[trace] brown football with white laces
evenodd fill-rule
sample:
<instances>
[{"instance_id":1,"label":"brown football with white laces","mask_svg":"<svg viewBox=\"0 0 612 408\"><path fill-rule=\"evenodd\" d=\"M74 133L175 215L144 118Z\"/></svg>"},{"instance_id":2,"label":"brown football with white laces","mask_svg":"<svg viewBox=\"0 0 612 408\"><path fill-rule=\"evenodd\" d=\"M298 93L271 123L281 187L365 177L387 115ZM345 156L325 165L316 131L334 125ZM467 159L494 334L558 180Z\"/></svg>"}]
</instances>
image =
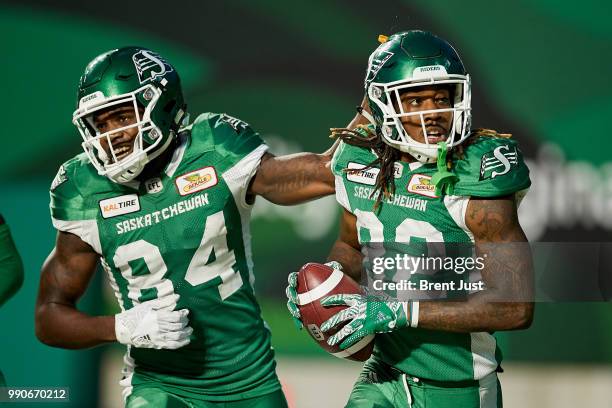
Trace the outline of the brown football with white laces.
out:
<instances>
[{"instance_id":1,"label":"brown football with white laces","mask_svg":"<svg viewBox=\"0 0 612 408\"><path fill-rule=\"evenodd\" d=\"M317 263L307 263L299 270L297 282L298 304L302 322L307 331L320 346L331 354L337 357L357 361L365 361L370 357L374 344L374 335L368 335L352 346L345 350L340 350L339 345L331 346L327 343L327 339L338 331L346 322L324 334L319 327L332 316L348 307L344 305L325 307L320 304L320 299L334 294L358 294L362 292L359 284L345 274L326 265Z\"/></svg>"}]
</instances>

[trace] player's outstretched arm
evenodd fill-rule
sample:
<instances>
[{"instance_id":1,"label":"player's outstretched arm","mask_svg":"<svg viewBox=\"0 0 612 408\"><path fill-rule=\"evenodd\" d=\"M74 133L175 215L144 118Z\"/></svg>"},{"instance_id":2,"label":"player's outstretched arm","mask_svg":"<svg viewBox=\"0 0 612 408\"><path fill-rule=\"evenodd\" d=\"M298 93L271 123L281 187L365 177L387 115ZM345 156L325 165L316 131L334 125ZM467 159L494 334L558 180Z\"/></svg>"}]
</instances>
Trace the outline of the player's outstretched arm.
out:
<instances>
[{"instance_id":1,"label":"player's outstretched arm","mask_svg":"<svg viewBox=\"0 0 612 408\"><path fill-rule=\"evenodd\" d=\"M22 285L24 277L23 264L12 238L8 225L7 226L1 214L0 217L0 307L17 292Z\"/></svg>"},{"instance_id":2,"label":"player's outstretched arm","mask_svg":"<svg viewBox=\"0 0 612 408\"><path fill-rule=\"evenodd\" d=\"M301 203L328 195L333 194L335 190L334 179L331 169L331 160L340 141L336 141L328 150L321 154L309 153L299 153L282 156L277 156L267 153L263 156L258 171L251 181L248 191L249 196L259 195L276 204L285 205L292 205ZM347 127L352 130L359 125L369 123L359 111ZM362 108L366 103L364 98Z\"/></svg>"},{"instance_id":3,"label":"player's outstretched arm","mask_svg":"<svg viewBox=\"0 0 612 408\"><path fill-rule=\"evenodd\" d=\"M532 321L534 311L533 296L533 270L531 254L526 237L518 221L516 200L513 195L507 197L488 199L472 197L468 205L466 215L466 224L474 236L478 256L485 256L484 268L481 272L486 289L470 296L466 302L420 302L419 322L418 327L457 332L472 332L523 329L529 327Z\"/></svg>"},{"instance_id":4,"label":"player's outstretched arm","mask_svg":"<svg viewBox=\"0 0 612 408\"><path fill-rule=\"evenodd\" d=\"M252 181L248 191L248 195L259 195L276 204L287 205L297 204L332 194L334 190L334 179L330 166L332 155L327 152L322 154L308 153L299 153L283 156L277 156L267 153L263 156L260 166Z\"/></svg>"},{"instance_id":5,"label":"player's outstretched arm","mask_svg":"<svg viewBox=\"0 0 612 408\"><path fill-rule=\"evenodd\" d=\"M36 335L40 341L50 346L74 349L85 348L116 340L114 326L114 317L110 316L94 317L78 311L76 307L76 303L86 289L96 269L99 257L97 253L87 244L75 235L60 231L57 237L56 246L43 265L40 281L35 316Z\"/></svg>"}]
</instances>

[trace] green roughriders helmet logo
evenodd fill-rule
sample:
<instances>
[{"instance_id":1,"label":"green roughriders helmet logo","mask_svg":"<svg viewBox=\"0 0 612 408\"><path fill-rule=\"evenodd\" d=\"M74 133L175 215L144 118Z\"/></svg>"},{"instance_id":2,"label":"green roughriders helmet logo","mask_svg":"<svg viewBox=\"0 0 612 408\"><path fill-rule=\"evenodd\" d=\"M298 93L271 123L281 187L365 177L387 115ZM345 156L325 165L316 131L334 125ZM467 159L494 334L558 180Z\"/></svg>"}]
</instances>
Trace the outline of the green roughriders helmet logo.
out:
<instances>
[{"instance_id":1,"label":"green roughriders helmet logo","mask_svg":"<svg viewBox=\"0 0 612 408\"><path fill-rule=\"evenodd\" d=\"M518 165L518 152L516 146L512 149L507 145L503 145L483 155L481 159L480 174L479 180L491 179L505 174Z\"/></svg>"},{"instance_id":2,"label":"green roughriders helmet logo","mask_svg":"<svg viewBox=\"0 0 612 408\"><path fill-rule=\"evenodd\" d=\"M366 84L374 79L380 70L384 65L394 54L393 52L385 51L381 51L375 55L373 54L369 62L368 71L365 82Z\"/></svg>"},{"instance_id":3,"label":"green roughriders helmet logo","mask_svg":"<svg viewBox=\"0 0 612 408\"><path fill-rule=\"evenodd\" d=\"M153 80L159 77L163 77L167 73L173 71L173 68L159 55L151 51L145 50L141 50L132 56L132 59L139 77L140 84Z\"/></svg>"}]
</instances>

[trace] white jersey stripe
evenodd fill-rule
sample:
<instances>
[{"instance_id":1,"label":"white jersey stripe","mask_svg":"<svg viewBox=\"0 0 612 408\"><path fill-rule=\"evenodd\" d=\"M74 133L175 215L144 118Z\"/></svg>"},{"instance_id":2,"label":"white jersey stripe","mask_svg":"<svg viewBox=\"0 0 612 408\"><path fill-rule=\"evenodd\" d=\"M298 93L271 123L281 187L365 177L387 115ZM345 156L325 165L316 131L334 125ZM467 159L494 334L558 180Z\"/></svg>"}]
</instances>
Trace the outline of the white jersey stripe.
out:
<instances>
[{"instance_id":1,"label":"white jersey stripe","mask_svg":"<svg viewBox=\"0 0 612 408\"><path fill-rule=\"evenodd\" d=\"M251 179L255 174L259 166L262 157L269 147L263 143L242 159L232 167L223 173L222 177L228 186L231 192L240 214L242 231L242 237L245 248L245 254L249 277L249 281L254 291L254 283L255 279L253 271L254 263L252 257L250 225L252 205L246 204L246 193Z\"/></svg>"},{"instance_id":2,"label":"white jersey stripe","mask_svg":"<svg viewBox=\"0 0 612 408\"><path fill-rule=\"evenodd\" d=\"M57 230L74 234L80 237L85 242L91 246L100 256L102 252L99 234L97 222L96 220L86 220L66 221L57 219L52 217L52 221L53 225Z\"/></svg>"},{"instance_id":3,"label":"white jersey stripe","mask_svg":"<svg viewBox=\"0 0 612 408\"><path fill-rule=\"evenodd\" d=\"M479 380L496 370L498 364L495 357L496 345L496 340L492 335L486 332L479 332L475 333L470 333L471 341L471 349L473 364L474 379Z\"/></svg>"},{"instance_id":4,"label":"white jersey stripe","mask_svg":"<svg viewBox=\"0 0 612 408\"><path fill-rule=\"evenodd\" d=\"M468 196L452 196L448 195L444 197L444 204L449 213L453 220L468 236L472 242L474 242L474 238L473 234L466 225L465 216L470 197Z\"/></svg>"},{"instance_id":5,"label":"white jersey stripe","mask_svg":"<svg viewBox=\"0 0 612 408\"><path fill-rule=\"evenodd\" d=\"M335 183L336 199L340 205L342 205L346 210L350 212L351 210L349 201L345 185L342 177L335 175Z\"/></svg>"},{"instance_id":6,"label":"white jersey stripe","mask_svg":"<svg viewBox=\"0 0 612 408\"><path fill-rule=\"evenodd\" d=\"M497 408L498 398L502 397L498 394L497 379L497 372L492 372L483 378L479 380L479 386L480 408Z\"/></svg>"}]
</instances>

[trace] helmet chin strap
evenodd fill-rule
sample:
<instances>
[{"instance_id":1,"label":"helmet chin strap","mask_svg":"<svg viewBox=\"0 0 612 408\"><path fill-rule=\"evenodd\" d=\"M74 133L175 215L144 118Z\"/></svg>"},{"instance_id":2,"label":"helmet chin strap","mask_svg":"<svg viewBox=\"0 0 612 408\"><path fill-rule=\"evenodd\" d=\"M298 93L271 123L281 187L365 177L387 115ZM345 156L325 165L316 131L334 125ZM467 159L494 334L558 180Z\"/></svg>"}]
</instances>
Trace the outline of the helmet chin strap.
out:
<instances>
[{"instance_id":1,"label":"helmet chin strap","mask_svg":"<svg viewBox=\"0 0 612 408\"><path fill-rule=\"evenodd\" d=\"M376 126L376 122L373 116L361 106L358 106L357 108L357 112L362 116L366 118L372 125Z\"/></svg>"}]
</instances>

